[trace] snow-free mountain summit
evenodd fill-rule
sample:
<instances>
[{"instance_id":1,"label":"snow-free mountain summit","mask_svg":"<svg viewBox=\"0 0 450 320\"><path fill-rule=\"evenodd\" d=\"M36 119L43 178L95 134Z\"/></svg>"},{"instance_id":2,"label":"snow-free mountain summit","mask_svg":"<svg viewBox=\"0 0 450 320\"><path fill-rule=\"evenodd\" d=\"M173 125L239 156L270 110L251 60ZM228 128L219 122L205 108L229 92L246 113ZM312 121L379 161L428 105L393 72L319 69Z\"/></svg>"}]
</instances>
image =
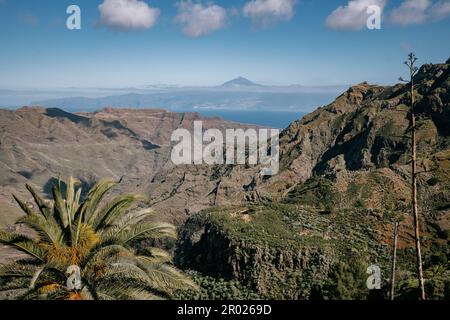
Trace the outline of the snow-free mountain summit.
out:
<instances>
[{"instance_id":1,"label":"snow-free mountain summit","mask_svg":"<svg viewBox=\"0 0 450 320\"><path fill-rule=\"evenodd\" d=\"M239 77L232 80L226 82L221 85L221 87L226 88L232 88L251 87L264 87L264 86L253 82L243 77Z\"/></svg>"}]
</instances>

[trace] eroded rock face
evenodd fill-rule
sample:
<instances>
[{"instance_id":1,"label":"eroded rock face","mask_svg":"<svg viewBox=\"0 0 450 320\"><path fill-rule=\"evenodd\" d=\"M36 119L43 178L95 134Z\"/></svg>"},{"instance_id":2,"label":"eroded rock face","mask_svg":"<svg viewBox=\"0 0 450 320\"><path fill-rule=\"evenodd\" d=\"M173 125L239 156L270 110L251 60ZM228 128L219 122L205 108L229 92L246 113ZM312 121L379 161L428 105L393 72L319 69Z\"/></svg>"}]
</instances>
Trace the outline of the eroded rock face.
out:
<instances>
[{"instance_id":1,"label":"eroded rock face","mask_svg":"<svg viewBox=\"0 0 450 320\"><path fill-rule=\"evenodd\" d=\"M314 176L323 176L335 180L338 184L347 185L356 173L365 173L386 168L405 178L409 162L407 155L410 149L409 135L408 100L408 85L398 85L386 87L362 83L350 88L329 105L320 108L298 121L293 123L280 134L280 161L281 173L272 177L263 177L259 175L260 167L231 166L226 168L199 167L190 166L182 167L164 166L148 189L153 198L160 198L157 204L158 208L169 207L174 211L184 212L187 207L191 213L212 205L229 205L270 199L276 201L284 198L291 189ZM418 114L418 151L431 156L449 149L450 108L449 103L449 64L443 64L422 66L417 76L416 110ZM185 175L191 177L183 181L179 178ZM421 166L430 166L424 160ZM176 187L177 193L169 194ZM406 194L400 194L398 198L404 198ZM250 189L246 187L250 184L254 186ZM405 189L408 180L404 179Z\"/></svg>"},{"instance_id":2,"label":"eroded rock face","mask_svg":"<svg viewBox=\"0 0 450 320\"><path fill-rule=\"evenodd\" d=\"M331 239L329 250L311 245L281 249L265 237L265 229L258 229L257 241L248 241L244 232L229 233L234 223L214 224L209 219L197 224L196 232L183 234L179 261L182 266L217 275L238 279L263 294L288 298L301 298L308 294L308 288L295 291L306 277L321 279L338 256L349 251L357 251L371 263L375 260L387 268L392 235L392 222L401 220L402 233L398 244L404 255L404 270L408 270L407 264L414 265L414 253L413 225L410 214L410 146L409 89L407 85L384 87L362 83L351 88L329 105L320 108L291 125L280 136L281 172L276 176L268 178L258 176L258 168L233 167L212 181L220 186L214 196L214 204L224 206L259 204L264 212L269 203L287 202L286 215L302 208L310 213L296 221L291 233L300 235L298 241L315 231L320 239ZM417 149L419 154L418 167L421 173L418 179L423 254L425 261L431 261L438 256L445 260L449 258L450 200L450 65L446 64L424 65L416 76ZM214 214L221 215L229 209L218 208ZM284 283L284 293L277 291L280 283ZM210 175L206 168L204 183ZM274 229L280 222L273 222ZM292 286L286 285L293 278ZM340 243L349 244L346 249ZM183 193L175 195L182 199ZM192 226L191 220L186 226Z\"/></svg>"},{"instance_id":3,"label":"eroded rock face","mask_svg":"<svg viewBox=\"0 0 450 320\"><path fill-rule=\"evenodd\" d=\"M48 185L51 177L74 175L87 187L100 178L111 177L121 181L120 191L136 191L148 194L155 209L176 222L183 222L187 216L210 206L284 199L291 189L315 175L326 176L345 186L349 183L349 175L388 167L406 178L408 160L404 155L409 147L409 140L403 136L408 133L409 120L405 109L408 102L408 85L385 87L361 83L350 88L329 105L320 108L291 125L283 131L280 138L281 172L273 177L260 177L258 166L174 166L169 160L171 132L177 128L191 128L193 121L201 118L196 114L179 114L158 110L107 109L94 113L70 114L58 109L26 108L15 111L0 110L0 201L9 209L12 205L10 195L13 191L23 196L23 185L29 181L38 188ZM419 151L431 155L447 150L450 124L450 68L447 64L424 65L416 77L417 99ZM204 129L215 127L220 129L237 126L217 119L208 119Z\"/></svg>"},{"instance_id":4,"label":"eroded rock face","mask_svg":"<svg viewBox=\"0 0 450 320\"><path fill-rule=\"evenodd\" d=\"M406 112L408 101L408 87L400 85L389 87L371 86L364 83L350 89L328 106L321 108L298 122L293 124L282 134L282 161L287 172L281 173L280 178L275 177L267 182L270 189L270 182L285 181L290 179L292 172L297 179L289 184L301 183L313 175L326 176L336 180L344 180L348 173L367 171L390 167L400 170L409 162L405 156L409 149L409 119ZM418 85L416 112L418 113L418 149L426 153L437 153L448 149L450 97L449 85L450 79L448 63L439 65L426 65L422 67L415 80Z\"/></svg>"},{"instance_id":5,"label":"eroded rock face","mask_svg":"<svg viewBox=\"0 0 450 320\"><path fill-rule=\"evenodd\" d=\"M146 193L151 182L161 169L170 161L171 143L170 139L173 131L178 128L192 128L194 120L202 120L205 129L211 128L246 127L241 125L224 121L218 118L201 118L197 113L174 113L163 110L105 109L98 112L73 114L59 109L48 109L37 107L25 107L16 111L0 110L0 208L0 225L13 224L20 212L10 194L14 193L26 200L30 200L25 188L26 182L45 194L49 194L55 178L72 176L78 179L86 191L99 179L110 178L120 182L115 192L131 192ZM179 211L167 220L176 220L175 215L181 216ZM160 214L166 214L168 209Z\"/></svg>"},{"instance_id":6,"label":"eroded rock face","mask_svg":"<svg viewBox=\"0 0 450 320\"><path fill-rule=\"evenodd\" d=\"M215 224L205 216L198 215L190 218L181 233L180 245L177 250L176 263L184 269L193 269L212 276L236 280L255 291L262 297L284 299L305 299L309 297L312 286L325 278L334 260L334 253L330 248L318 246L274 246L270 243L260 242L234 238L232 234L223 229L223 226ZM304 282L304 287L300 287L300 282Z\"/></svg>"},{"instance_id":7,"label":"eroded rock face","mask_svg":"<svg viewBox=\"0 0 450 320\"><path fill-rule=\"evenodd\" d=\"M182 237L182 253L178 257L180 265L209 273L237 279L266 295L301 299L310 290L295 291L296 285L305 279L320 278L326 273L336 254L336 238L353 248L358 245L371 254L386 258L392 232L390 228L394 214L404 217L403 233L400 238L401 249L408 250L414 248L412 224L409 214L410 194L409 129L407 84L385 87L361 83L349 89L329 105L320 108L285 129L280 136L281 172L274 177L260 177L258 166L175 166L169 161L170 135L175 128L192 128L193 121L200 118L195 114L176 114L158 110L121 110L107 109L97 113L70 114L54 109L26 108L15 112L0 110L0 201L7 214L18 211L10 202L10 192L25 196L23 185L30 182L44 192L51 177L74 175L87 186L100 178L111 177L121 181L117 192L142 192L150 196L150 203L163 219L182 225L193 214L210 207L246 206L255 202L263 208L269 203L288 201L291 205L286 214L303 206L306 212L298 223L300 229L292 228L300 243L312 232L320 239L331 239L332 247L316 247L315 242L293 248L274 245L273 241L282 237L265 238L267 229L276 229L281 222L274 222L258 230L256 241L247 241L243 232L228 233L226 225L199 221L191 232ZM422 66L414 81L419 85L416 93L418 120L417 131L420 175L419 180L419 196L421 212L424 255L430 254L431 248L444 246L448 252L448 231L450 227L450 86L449 63ZM211 118L205 128L227 128L230 124ZM316 178L326 179L329 184L324 187L314 182ZM249 219L243 227L251 231L255 222ZM293 284L290 290L282 287L290 278ZM245 219L252 217L244 214L238 216Z\"/></svg>"}]
</instances>

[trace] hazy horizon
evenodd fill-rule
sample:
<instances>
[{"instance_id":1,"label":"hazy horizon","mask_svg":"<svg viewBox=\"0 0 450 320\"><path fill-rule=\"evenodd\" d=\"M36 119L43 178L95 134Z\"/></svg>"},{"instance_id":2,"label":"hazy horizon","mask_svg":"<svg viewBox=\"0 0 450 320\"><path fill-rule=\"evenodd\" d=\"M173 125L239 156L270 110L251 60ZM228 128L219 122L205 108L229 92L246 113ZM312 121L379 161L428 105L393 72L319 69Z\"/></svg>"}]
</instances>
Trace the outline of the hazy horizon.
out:
<instances>
[{"instance_id":1,"label":"hazy horizon","mask_svg":"<svg viewBox=\"0 0 450 320\"><path fill-rule=\"evenodd\" d=\"M393 85L404 72L403 62L407 53L416 52L419 64L446 62L450 49L450 43L437 37L438 31L442 38L450 37L450 2L441 0L428 0L410 8L414 1L362 0L304 1L288 0L248 0L224 1L106 0L50 1L0 0L0 17L4 32L0 31L0 67L3 76L0 80L0 106L14 108L26 105L39 105L62 108L71 111L92 111L106 106L146 108L162 108L174 111L198 110L308 112L331 101L351 86L366 81L371 84ZM79 29L71 30L67 24L71 16L69 8L75 4L79 10ZM372 29L368 27L370 16L366 9L374 5L379 11L379 28ZM247 78L250 84L222 87L224 83L241 76Z\"/></svg>"},{"instance_id":2,"label":"hazy horizon","mask_svg":"<svg viewBox=\"0 0 450 320\"><path fill-rule=\"evenodd\" d=\"M255 82L268 85L287 85L296 84L311 86L354 84L366 81L379 84L393 84L404 72L402 63L407 53L413 51L417 54L420 64L444 62L450 49L450 42L441 40L450 37L450 7L448 1L430 0L413 10L408 9L404 1L370 0L314 0L281 0L253 2L249 0L181 1L152 0L146 1L131 1L127 8L114 5L115 1L107 0L49 1L1 0L0 5L0 18L2 22L0 33L0 67L3 76L0 80L0 88L113 88L136 87L160 83L184 86L215 86L241 75ZM381 12L381 30L368 30L366 26L368 4L379 5ZM77 4L81 11L81 30L68 30L66 25L68 5Z\"/></svg>"}]
</instances>

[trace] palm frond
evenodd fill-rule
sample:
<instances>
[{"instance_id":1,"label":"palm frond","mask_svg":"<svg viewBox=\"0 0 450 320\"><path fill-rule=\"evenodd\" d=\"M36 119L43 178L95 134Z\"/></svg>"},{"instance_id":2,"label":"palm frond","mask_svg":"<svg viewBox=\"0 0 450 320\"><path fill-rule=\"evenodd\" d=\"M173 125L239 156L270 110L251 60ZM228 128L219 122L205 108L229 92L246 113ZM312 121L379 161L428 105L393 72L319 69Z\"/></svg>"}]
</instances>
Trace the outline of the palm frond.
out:
<instances>
[{"instance_id":1,"label":"palm frond","mask_svg":"<svg viewBox=\"0 0 450 320\"><path fill-rule=\"evenodd\" d=\"M83 204L85 212L85 221L89 223L95 218L94 214L98 208L100 203L108 191L112 189L116 184L113 180L105 179L97 183L89 192L86 199Z\"/></svg>"},{"instance_id":2,"label":"palm frond","mask_svg":"<svg viewBox=\"0 0 450 320\"><path fill-rule=\"evenodd\" d=\"M124 247L120 245L105 245L101 243L92 249L89 255L85 257L84 264L80 266L84 269L89 270L93 266L100 263L105 263L109 261L113 258L119 255L122 257L132 256L134 254L129 249Z\"/></svg>"},{"instance_id":3,"label":"palm frond","mask_svg":"<svg viewBox=\"0 0 450 320\"><path fill-rule=\"evenodd\" d=\"M121 229L121 231L117 232L113 229L101 236L105 239L111 239L116 242L123 245L129 244L129 243L147 238L154 239L158 239L166 237L175 239L177 237L176 230L174 226L168 223L147 222L125 229Z\"/></svg>"},{"instance_id":4,"label":"palm frond","mask_svg":"<svg viewBox=\"0 0 450 320\"><path fill-rule=\"evenodd\" d=\"M23 265L15 262L10 264L2 265L0 267L0 277L3 278L32 278L35 273L39 268L38 266L34 265Z\"/></svg>"},{"instance_id":5,"label":"palm frond","mask_svg":"<svg viewBox=\"0 0 450 320\"><path fill-rule=\"evenodd\" d=\"M13 278L8 281L8 279L6 279L6 283L5 283L0 286L0 292L4 292L9 291L11 294L11 298L15 299L26 291L29 290L29 278L23 277L25 278Z\"/></svg>"},{"instance_id":6,"label":"palm frond","mask_svg":"<svg viewBox=\"0 0 450 320\"><path fill-rule=\"evenodd\" d=\"M31 277L30 286L29 284L30 289L34 289L36 285L36 283L39 279L39 278L45 269L45 265L44 267L38 268L34 273L32 279Z\"/></svg>"},{"instance_id":7,"label":"palm frond","mask_svg":"<svg viewBox=\"0 0 450 320\"><path fill-rule=\"evenodd\" d=\"M33 257L43 262L45 261L45 251L30 238L24 235L11 233L0 231L0 243L12 247Z\"/></svg>"},{"instance_id":8,"label":"palm frond","mask_svg":"<svg viewBox=\"0 0 450 320\"><path fill-rule=\"evenodd\" d=\"M51 220L46 220L44 216L35 213L31 213L18 219L16 223L20 223L26 225L32 229L37 232L40 241L47 243L52 243L57 244L62 242L63 233L60 227L54 220L50 219Z\"/></svg>"},{"instance_id":9,"label":"palm frond","mask_svg":"<svg viewBox=\"0 0 450 320\"><path fill-rule=\"evenodd\" d=\"M164 263L171 264L173 263L172 258L172 256L166 251L155 247L145 248L144 253L145 257L151 261L155 263Z\"/></svg>"},{"instance_id":10,"label":"palm frond","mask_svg":"<svg viewBox=\"0 0 450 320\"><path fill-rule=\"evenodd\" d=\"M18 204L21 209L26 215L30 215L35 213L26 203L21 200L15 195L14 194L12 195L14 199Z\"/></svg>"},{"instance_id":11,"label":"palm frond","mask_svg":"<svg viewBox=\"0 0 450 320\"><path fill-rule=\"evenodd\" d=\"M158 288L153 287L151 280L148 276L145 271L132 263L122 262L124 263L116 263L112 265L108 272L99 283L98 291L101 292L107 291L109 296L111 296L115 299L127 300L131 299L136 300L152 300L164 298L169 298L170 294L166 291L158 290Z\"/></svg>"},{"instance_id":12,"label":"palm frond","mask_svg":"<svg viewBox=\"0 0 450 320\"><path fill-rule=\"evenodd\" d=\"M165 263L155 263L153 259L145 256L136 256L137 265L146 272L153 286L157 288L168 290L173 290L184 289L189 288L194 290L198 288L188 277L179 271L175 268Z\"/></svg>"},{"instance_id":13,"label":"palm frond","mask_svg":"<svg viewBox=\"0 0 450 320\"><path fill-rule=\"evenodd\" d=\"M138 281L134 279L120 278L115 277L114 279L104 279L101 286L97 290L98 297L102 300L161 300L164 295L158 292L153 293L155 290Z\"/></svg>"},{"instance_id":14,"label":"palm frond","mask_svg":"<svg viewBox=\"0 0 450 320\"><path fill-rule=\"evenodd\" d=\"M103 233L107 231L111 228L112 228L118 232L119 232L131 226L136 225L141 222L145 219L151 216L154 212L154 210L150 208L148 208L141 210L137 210L131 211L123 216L118 218L111 226L107 227L102 230L102 234Z\"/></svg>"},{"instance_id":15,"label":"palm frond","mask_svg":"<svg viewBox=\"0 0 450 320\"><path fill-rule=\"evenodd\" d=\"M133 204L139 201L145 201L145 197L141 195L127 194L129 195L122 195L118 196L113 199L102 208L94 213L93 218L90 222L96 231L100 230L114 223L116 218L120 217L120 215L124 214L126 210L130 208Z\"/></svg>"},{"instance_id":16,"label":"palm frond","mask_svg":"<svg viewBox=\"0 0 450 320\"><path fill-rule=\"evenodd\" d=\"M49 203L40 197L37 193L30 185L26 184L26 187L32 196L41 213L46 219L46 220L53 219L52 213L53 215L52 208L53 204L51 202Z\"/></svg>"},{"instance_id":17,"label":"palm frond","mask_svg":"<svg viewBox=\"0 0 450 320\"><path fill-rule=\"evenodd\" d=\"M75 220L75 215L78 210L80 206L79 199L80 201L81 193L82 189L80 188L76 189L76 183L74 178L70 177L68 182L67 185L66 197L65 198L66 206L68 214L70 220L73 221Z\"/></svg>"},{"instance_id":18,"label":"palm frond","mask_svg":"<svg viewBox=\"0 0 450 320\"><path fill-rule=\"evenodd\" d=\"M61 190L60 182L57 183L52 189L52 193L54 201L55 201L54 206L54 211L55 217L61 225L62 228L67 228L71 222L70 219L71 221L66 205L65 200L63 197Z\"/></svg>"}]
</instances>

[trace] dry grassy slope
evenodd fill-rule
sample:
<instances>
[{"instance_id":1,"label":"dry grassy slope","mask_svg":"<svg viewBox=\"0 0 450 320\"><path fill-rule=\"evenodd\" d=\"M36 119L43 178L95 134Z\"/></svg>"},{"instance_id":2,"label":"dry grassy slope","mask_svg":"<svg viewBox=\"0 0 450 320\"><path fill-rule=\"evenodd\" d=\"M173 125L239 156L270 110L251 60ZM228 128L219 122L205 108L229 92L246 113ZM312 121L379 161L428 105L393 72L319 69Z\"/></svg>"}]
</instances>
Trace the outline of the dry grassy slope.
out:
<instances>
[{"instance_id":1,"label":"dry grassy slope","mask_svg":"<svg viewBox=\"0 0 450 320\"><path fill-rule=\"evenodd\" d=\"M385 224L390 219L383 219L383 212L395 212L404 216L404 237L400 240L403 247L412 247L412 224L409 217L410 189L409 181L410 173L410 158L409 123L406 104L408 103L407 87L401 85L386 87L373 86L363 83L350 89L330 105L319 109L314 113L294 124L285 131L282 140L283 159L285 171L280 178L271 179L259 187L271 193L273 198L285 198L303 186L304 180L314 176L325 177L333 181L333 191L340 196L333 204L337 209L346 209L358 206L372 210L382 210L378 236L380 241L389 244L391 240L390 224ZM424 65L420 70L415 80L420 86L417 91L419 172L433 170L419 175L419 192L425 244L430 246L437 242L445 245L445 240L437 239L436 235L448 232L450 216L450 130L450 65L446 63L437 65Z\"/></svg>"},{"instance_id":2,"label":"dry grassy slope","mask_svg":"<svg viewBox=\"0 0 450 320\"><path fill-rule=\"evenodd\" d=\"M351 88L329 105L319 109L288 127L282 134L280 142L282 171L279 175L264 179L257 175L259 168L235 167L211 180L211 171L198 172L199 178L180 182L175 198L189 204L192 196L199 196L188 192L188 185L195 185L202 181L211 188L218 182L221 188L216 202L224 207L211 208L191 217L183 228L177 259L183 267L237 279L263 294L279 294L285 298L303 298L299 286L311 283L320 278L334 259L345 261L355 253L362 256L368 264L374 263L381 266L385 278L390 266L393 221L400 221L398 272L400 282L415 273L415 257L410 200L410 164L409 119L406 112L408 100L407 86L380 87L362 83ZM422 234L422 251L428 284L435 277L433 267L444 266L443 278L449 276L448 263L450 244L450 61L445 64L423 66L415 80L420 86L417 93L419 171L427 171L419 176L419 199ZM252 188L245 188L253 180ZM307 287L302 294L309 295ZM310 273L312 278L302 278ZM314 254L299 254L306 251Z\"/></svg>"},{"instance_id":3,"label":"dry grassy slope","mask_svg":"<svg viewBox=\"0 0 450 320\"><path fill-rule=\"evenodd\" d=\"M336 102L325 108L320 108L303 119L293 124L283 132L280 140L282 173L267 180L263 180L259 175L260 167L234 166L230 167L188 166L174 166L168 162L155 176L148 189L154 204L160 210L168 209L175 215L184 220L189 213L196 212L212 205L232 205L269 198L275 199L280 198L288 192L290 188L308 179L312 175L321 155L331 148L339 132L346 123L345 115L355 111L363 100L369 87L371 92L378 92L384 89L380 87L372 88L365 83L352 88L336 100ZM335 123L336 128L330 131L331 123ZM254 189L252 182L257 183Z\"/></svg>"},{"instance_id":4,"label":"dry grassy slope","mask_svg":"<svg viewBox=\"0 0 450 320\"><path fill-rule=\"evenodd\" d=\"M170 158L170 136L176 128L193 128L193 121L202 119L204 127L223 129L240 125L215 118L204 119L195 113L173 113L161 110L105 109L96 113L71 114L58 109L47 109L36 107L25 107L16 111L0 110L0 226L11 225L20 212L13 202L11 194L15 193L24 199L31 200L24 187L27 182L45 194L50 192L52 178L73 176L79 179L85 188L102 178L108 177L121 181L116 192L144 192L154 175Z\"/></svg>"},{"instance_id":5,"label":"dry grassy slope","mask_svg":"<svg viewBox=\"0 0 450 320\"><path fill-rule=\"evenodd\" d=\"M200 117L195 114L176 114L158 110L125 110L106 109L100 112L74 115L57 110L48 110L40 108L25 108L15 112L0 110L0 202L10 204L3 207L9 220L14 211L10 194L16 192L23 196L24 185L27 181L43 191L48 191L48 181L51 177L73 175L88 184L102 177L123 178L118 191L138 191L148 194L155 209L170 220L182 223L190 214L211 206L237 205L264 200L281 201L288 198L295 202L295 193L313 176L326 177L332 181L334 194L340 195L332 204L337 210L358 207L381 210L380 221L385 211L407 212L406 208L409 203L409 159L403 155L410 149L407 137L408 119L404 109L408 100L405 86L382 87L362 83L349 89L329 105L320 108L288 127L281 135L281 171L279 175L264 179L258 175L260 167L232 166L174 166L168 161L170 132L179 127L192 128L192 122ZM422 86L417 91L419 119L419 153L430 159L420 161L420 168L426 170L438 164L439 171L420 175L421 205L427 223L423 234L449 230L449 121L450 69L448 64L424 65L415 80ZM208 119L204 128L213 127L224 128L237 126L217 119ZM390 233L389 224L380 224L380 242L389 242ZM409 247L412 238L408 236L401 240ZM324 205L320 200L312 206L320 207Z\"/></svg>"},{"instance_id":6,"label":"dry grassy slope","mask_svg":"<svg viewBox=\"0 0 450 320\"><path fill-rule=\"evenodd\" d=\"M209 168L171 168L155 176L154 183L160 185L158 192L165 188L167 198L157 205L165 206L169 203L173 211L197 204L196 210L212 204L230 206L265 200L285 202L307 208L312 212L333 210L342 213L355 211L356 217L349 216L349 229L362 227L370 221L374 231L365 235L388 247L392 241L392 220L403 219L400 247L413 248L413 233L409 207L410 201L410 163L409 120L406 112L408 100L407 86L382 87L362 83L349 89L328 106L322 107L288 127L282 134L280 142L282 172L278 175L265 180L257 175L260 168L247 168L240 166L220 170L220 175ZM417 91L419 171L436 170L419 175L419 193L425 251L435 245L446 245L450 224L450 64L424 65L415 79L419 86ZM322 193L316 194L307 190L315 183L313 177L326 178L332 185ZM177 184L176 194L170 194L168 186ZM309 218L314 224L314 214ZM185 179L179 179L186 172Z\"/></svg>"},{"instance_id":7,"label":"dry grassy slope","mask_svg":"<svg viewBox=\"0 0 450 320\"><path fill-rule=\"evenodd\" d=\"M174 214L182 217L212 205L235 205L262 200L283 201L304 186L305 181L315 176L325 177L333 182L332 192L340 197L331 204L335 209L342 210L358 207L370 210L379 210L379 241L389 244L391 235L390 224L392 211L402 215L408 220L410 197L409 181L410 171L409 159L410 145L408 135L409 120L406 112L408 100L407 85L385 87L361 83L349 89L329 105L320 108L289 126L282 134L280 140L282 170L279 175L266 179L258 176L259 168L239 166L226 168L202 167L174 167L167 165L153 178L150 188L156 206L162 209L169 207ZM417 91L418 133L419 170L428 170L437 166L439 170L419 175L419 188L425 237L436 239L436 235L448 231L450 214L449 158L450 142L450 64L424 65L415 79L420 86ZM405 237L401 240L403 246L412 246L410 223L405 223ZM325 205L320 200L316 207Z\"/></svg>"}]
</instances>

